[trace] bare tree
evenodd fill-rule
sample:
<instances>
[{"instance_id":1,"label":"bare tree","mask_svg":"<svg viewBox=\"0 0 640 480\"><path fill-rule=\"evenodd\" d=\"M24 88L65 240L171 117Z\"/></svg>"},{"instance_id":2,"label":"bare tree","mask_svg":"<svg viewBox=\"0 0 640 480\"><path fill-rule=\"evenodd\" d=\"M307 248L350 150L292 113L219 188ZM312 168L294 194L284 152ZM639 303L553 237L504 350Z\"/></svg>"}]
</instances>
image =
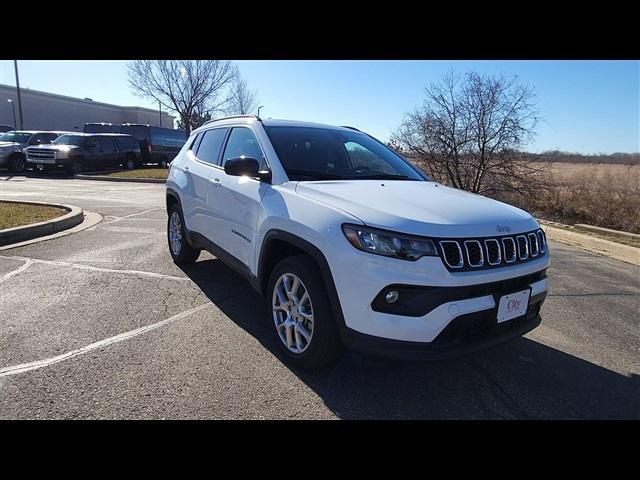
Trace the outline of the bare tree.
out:
<instances>
[{"instance_id":1,"label":"bare tree","mask_svg":"<svg viewBox=\"0 0 640 480\"><path fill-rule=\"evenodd\" d=\"M228 105L226 112L229 115L237 115L252 114L256 112L258 105L257 93L253 90L251 90L245 80L239 77L232 83L231 92Z\"/></svg>"},{"instance_id":2,"label":"bare tree","mask_svg":"<svg viewBox=\"0 0 640 480\"><path fill-rule=\"evenodd\" d=\"M206 112L212 113L224 110L229 101L228 88L238 76L237 68L229 61L215 60L140 60L129 63L128 68L129 84L136 94L140 96L153 99L169 110L177 113L188 135L194 126L192 122L194 118Z\"/></svg>"},{"instance_id":3,"label":"bare tree","mask_svg":"<svg viewBox=\"0 0 640 480\"><path fill-rule=\"evenodd\" d=\"M459 188L480 194L497 194L501 192L529 193L543 185L545 177L545 166L532 158L520 154L520 149L534 138L536 125L539 120L534 102L535 96L533 89L518 82L516 77L492 76L469 73L461 77L451 73L438 83L432 84L425 89L425 99L422 107L405 115L402 124L392 137L392 141L399 144L404 154L413 159L435 179Z\"/></svg>"}]
</instances>

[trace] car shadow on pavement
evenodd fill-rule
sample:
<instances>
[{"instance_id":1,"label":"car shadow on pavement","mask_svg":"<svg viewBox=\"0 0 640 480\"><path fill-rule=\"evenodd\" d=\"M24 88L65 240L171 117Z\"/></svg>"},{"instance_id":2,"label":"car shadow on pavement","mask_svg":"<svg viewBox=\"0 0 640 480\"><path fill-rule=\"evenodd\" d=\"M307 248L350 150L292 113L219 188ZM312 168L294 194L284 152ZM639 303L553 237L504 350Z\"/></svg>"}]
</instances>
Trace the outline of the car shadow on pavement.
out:
<instances>
[{"instance_id":1,"label":"car shadow on pavement","mask_svg":"<svg viewBox=\"0 0 640 480\"><path fill-rule=\"evenodd\" d=\"M524 337L493 348L452 360L433 362L408 362L373 357L347 351L334 367L318 371L291 370L322 399L327 407L339 417L345 419L640 419L640 375L626 376ZM217 259L210 259L182 269L198 285L206 296L237 325L255 338L285 364L265 314L263 300L244 279Z\"/></svg>"}]
</instances>

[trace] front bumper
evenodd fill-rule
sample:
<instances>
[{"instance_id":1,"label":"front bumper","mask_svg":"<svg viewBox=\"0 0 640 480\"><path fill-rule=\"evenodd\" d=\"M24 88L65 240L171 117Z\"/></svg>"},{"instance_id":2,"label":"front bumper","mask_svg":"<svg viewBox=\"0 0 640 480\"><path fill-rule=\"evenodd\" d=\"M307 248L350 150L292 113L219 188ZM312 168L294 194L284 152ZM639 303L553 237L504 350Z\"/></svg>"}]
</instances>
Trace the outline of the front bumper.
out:
<instances>
[{"instance_id":1,"label":"front bumper","mask_svg":"<svg viewBox=\"0 0 640 480\"><path fill-rule=\"evenodd\" d=\"M461 318L469 318L475 314L486 316L497 326L496 312L500 296L531 287L530 306L539 309L548 288L548 282L544 273L549 265L549 252L529 262L506 267L477 271L449 272L439 257L424 257L414 262L393 259L358 251L345 241L348 247L343 249L340 242L334 242L332 246L337 255L328 260L339 300L345 327L340 329L346 343L362 343L362 338L372 337L381 340L398 341L402 349L413 350L412 343L424 349L443 341L441 335ZM407 308L393 311L377 307L375 299L393 285L416 289L420 294L415 296L414 304L406 303ZM515 319L504 324L514 324L519 322ZM372 340L364 343L377 343ZM363 337L355 342L358 336Z\"/></svg>"}]
</instances>

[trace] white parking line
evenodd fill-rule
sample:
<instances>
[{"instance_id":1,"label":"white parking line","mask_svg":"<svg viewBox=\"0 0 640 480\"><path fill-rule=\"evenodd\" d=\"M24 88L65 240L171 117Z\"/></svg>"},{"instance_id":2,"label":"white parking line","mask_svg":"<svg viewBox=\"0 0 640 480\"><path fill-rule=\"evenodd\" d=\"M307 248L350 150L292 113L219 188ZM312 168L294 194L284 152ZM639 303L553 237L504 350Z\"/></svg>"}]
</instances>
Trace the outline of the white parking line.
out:
<instances>
[{"instance_id":1,"label":"white parking line","mask_svg":"<svg viewBox=\"0 0 640 480\"><path fill-rule=\"evenodd\" d=\"M145 211L132 214L124 216L125 217L119 217L118 216L116 220L111 220L107 222L102 223L103 226L106 225L117 222L137 216L154 211L164 209L162 208L154 208Z\"/></svg>"},{"instance_id":2,"label":"white parking line","mask_svg":"<svg viewBox=\"0 0 640 480\"><path fill-rule=\"evenodd\" d=\"M18 374L42 368L81 355L85 354L93 350L126 340L158 328L197 312L212 305L209 302L153 324L142 327L105 339L92 343L88 345L51 358L7 367L0 369L0 377Z\"/></svg>"},{"instance_id":3,"label":"white parking line","mask_svg":"<svg viewBox=\"0 0 640 480\"><path fill-rule=\"evenodd\" d=\"M1 283L7 279L23 271L27 268L32 264L34 263L32 260L28 259L18 259L27 262L21 266L17 269L6 274L2 277L0 279L0 283ZM5 258L13 258L11 257L2 257Z\"/></svg>"},{"instance_id":4,"label":"white parking line","mask_svg":"<svg viewBox=\"0 0 640 480\"><path fill-rule=\"evenodd\" d=\"M191 279L187 277L180 277L151 272L133 270L113 269L104 268L59 261L51 261L19 256L6 256L0 255L0 258L16 259L20 260L29 261L36 263L57 266L61 266L88 270L93 271L134 275L182 281L191 281ZM10 276L18 272L16 271L6 275ZM24 265L22 269L27 268Z\"/></svg>"}]
</instances>

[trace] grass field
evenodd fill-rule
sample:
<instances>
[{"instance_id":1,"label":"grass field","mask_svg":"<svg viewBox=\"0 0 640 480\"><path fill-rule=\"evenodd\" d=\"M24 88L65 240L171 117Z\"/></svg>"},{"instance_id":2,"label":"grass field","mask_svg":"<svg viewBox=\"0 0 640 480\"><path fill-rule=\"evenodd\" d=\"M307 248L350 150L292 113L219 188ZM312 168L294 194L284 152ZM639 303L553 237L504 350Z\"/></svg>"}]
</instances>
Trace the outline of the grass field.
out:
<instances>
[{"instance_id":1,"label":"grass field","mask_svg":"<svg viewBox=\"0 0 640 480\"><path fill-rule=\"evenodd\" d=\"M170 169L164 168L140 168L142 169L137 169L113 172L105 175L111 177L127 178L146 179L161 179L166 180L169 170Z\"/></svg>"},{"instance_id":2,"label":"grass field","mask_svg":"<svg viewBox=\"0 0 640 480\"><path fill-rule=\"evenodd\" d=\"M0 230L20 226L36 223L52 219L66 214L68 210L60 208L46 206L15 203L10 203L0 202Z\"/></svg>"},{"instance_id":3,"label":"grass field","mask_svg":"<svg viewBox=\"0 0 640 480\"><path fill-rule=\"evenodd\" d=\"M582 223L640 234L640 165L573 163L551 163L549 177L551 187L546 191L530 197L515 196L505 200L510 201L532 212L541 218L567 224Z\"/></svg>"}]
</instances>

